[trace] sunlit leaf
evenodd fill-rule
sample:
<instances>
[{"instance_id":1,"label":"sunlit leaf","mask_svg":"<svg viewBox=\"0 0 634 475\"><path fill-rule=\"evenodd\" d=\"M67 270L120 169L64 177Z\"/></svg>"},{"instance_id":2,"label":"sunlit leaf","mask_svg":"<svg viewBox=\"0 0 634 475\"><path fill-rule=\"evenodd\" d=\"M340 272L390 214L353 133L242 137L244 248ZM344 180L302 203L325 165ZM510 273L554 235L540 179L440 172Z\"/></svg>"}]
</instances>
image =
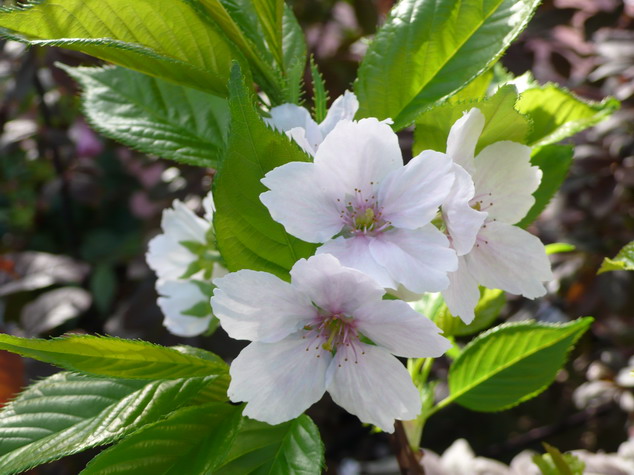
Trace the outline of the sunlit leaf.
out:
<instances>
[{"instance_id":1,"label":"sunlit leaf","mask_svg":"<svg viewBox=\"0 0 634 475\"><path fill-rule=\"evenodd\" d=\"M598 273L599 274L610 271L623 270L634 271L634 241L632 241L624 246L613 259L607 258L604 259Z\"/></svg>"}]
</instances>

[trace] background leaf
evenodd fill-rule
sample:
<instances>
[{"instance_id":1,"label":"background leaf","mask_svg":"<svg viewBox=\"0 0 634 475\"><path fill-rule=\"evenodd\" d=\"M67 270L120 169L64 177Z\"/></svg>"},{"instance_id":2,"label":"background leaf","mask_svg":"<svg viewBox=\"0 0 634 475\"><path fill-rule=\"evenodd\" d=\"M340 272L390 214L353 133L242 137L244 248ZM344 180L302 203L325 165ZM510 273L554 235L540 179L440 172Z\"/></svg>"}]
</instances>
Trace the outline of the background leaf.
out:
<instances>
[{"instance_id":1,"label":"background leaf","mask_svg":"<svg viewBox=\"0 0 634 475\"><path fill-rule=\"evenodd\" d=\"M172 84L163 80L120 67L96 68L81 67L77 68L65 67L63 69L81 84L83 91L82 98L84 111L88 120L95 129L106 136L142 152L197 166L217 167L221 159L228 131L229 113L226 100L217 96L186 87Z\"/></svg>"},{"instance_id":2,"label":"background leaf","mask_svg":"<svg viewBox=\"0 0 634 475\"><path fill-rule=\"evenodd\" d=\"M230 86L231 131L225 160L214 183L214 197L217 209L214 215L214 223L218 247L230 272L246 268L269 272L288 279L288 271L298 259L312 255L317 246L299 240L286 233L282 225L272 220L267 208L260 202L259 195L267 189L260 181L268 171L291 161L307 161L308 157L290 139L268 127L258 115L238 68L233 68Z\"/></svg>"},{"instance_id":3,"label":"background leaf","mask_svg":"<svg viewBox=\"0 0 634 475\"><path fill-rule=\"evenodd\" d=\"M78 287L63 287L43 293L23 307L20 314L20 323L27 334L31 336L35 336L55 328L63 323L80 315L88 309L92 303L92 297L90 293L83 289Z\"/></svg>"},{"instance_id":4,"label":"background leaf","mask_svg":"<svg viewBox=\"0 0 634 475\"><path fill-rule=\"evenodd\" d=\"M516 405L539 394L553 381L557 373L564 363L573 345L589 327L593 320L590 316L562 325L526 322L503 324L477 337L467 345L450 368L448 379L450 395L441 405L445 405L449 402L455 402L472 410L486 412L499 411Z\"/></svg>"},{"instance_id":5,"label":"background leaf","mask_svg":"<svg viewBox=\"0 0 634 475\"><path fill-rule=\"evenodd\" d=\"M604 259L598 273L599 274L610 271L621 270L625 270L634 271L634 241L631 241L619 251L619 252L613 259L607 258Z\"/></svg>"},{"instance_id":6,"label":"background leaf","mask_svg":"<svg viewBox=\"0 0 634 475\"><path fill-rule=\"evenodd\" d=\"M268 48L273 54L280 67L284 67L283 49L282 46L283 30L282 23L284 7L284 0L253 0L253 4L264 32Z\"/></svg>"},{"instance_id":7,"label":"background leaf","mask_svg":"<svg viewBox=\"0 0 634 475\"><path fill-rule=\"evenodd\" d=\"M386 23L377 33L360 66L355 89L360 102L359 117L393 118L395 122L393 127L398 130L410 124L425 110L449 97L464 87L474 78L485 71L502 53L516 36L523 30L538 4L539 0L469 0L458 2L451 0L401 0L392 11Z\"/></svg>"}]
</instances>

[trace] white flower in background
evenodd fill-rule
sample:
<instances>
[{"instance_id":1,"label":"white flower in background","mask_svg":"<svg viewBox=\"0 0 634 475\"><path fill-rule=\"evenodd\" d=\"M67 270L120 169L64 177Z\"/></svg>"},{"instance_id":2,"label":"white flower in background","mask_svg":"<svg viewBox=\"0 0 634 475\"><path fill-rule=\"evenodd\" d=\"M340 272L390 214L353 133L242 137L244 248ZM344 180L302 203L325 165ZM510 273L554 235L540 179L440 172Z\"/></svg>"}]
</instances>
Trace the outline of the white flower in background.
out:
<instances>
[{"instance_id":1,"label":"white flower in background","mask_svg":"<svg viewBox=\"0 0 634 475\"><path fill-rule=\"evenodd\" d=\"M440 291L448 286L447 272L457 269L457 258L445 235L430 223L449 191L454 179L451 160L443 154L431 151L421 153L404 166L397 136L388 125L375 119L364 119L357 122L349 121L339 122L322 143L312 163L290 162L267 173L261 182L270 189L259 197L269 210L273 219L283 224L287 232L307 242L324 243L316 252L333 254L344 265L366 273L386 288L399 289L399 284L413 292Z\"/></svg>"},{"instance_id":2,"label":"white flower in background","mask_svg":"<svg viewBox=\"0 0 634 475\"><path fill-rule=\"evenodd\" d=\"M404 366L393 355L408 357L438 357L451 347L451 343L441 335L435 324L400 300L381 300L385 292L375 281L359 271L342 266L334 256L323 254L300 260L292 267L290 284L268 273L245 270L229 274L215 281L216 287L211 305L222 326L232 338L252 341L231 364L231 382L228 393L232 402L247 401L244 415L272 424L280 423L297 417L328 391L335 402L364 422L373 424L388 432L392 432L395 419L407 420L416 417L421 408L420 396ZM362 336L371 339L374 345L362 341Z\"/></svg>"},{"instance_id":3,"label":"white flower in background","mask_svg":"<svg viewBox=\"0 0 634 475\"><path fill-rule=\"evenodd\" d=\"M156 289L159 295L158 304L164 315L164 324L172 334L187 337L198 335L207 331L213 317L208 303L211 291L203 292L204 284L196 280L204 278L205 271L202 267L190 276L187 275L202 257L193 251L198 246L201 251L210 250L208 238L212 231L212 221L214 208L212 196L210 192L203 200L204 218L200 218L181 201L175 199L172 207L163 211L161 226L163 233L153 238L149 243L146 259L149 265L157 275ZM207 265L211 268L211 274L206 280L220 277L228 272L219 262L213 262Z\"/></svg>"},{"instance_id":4,"label":"white flower in background","mask_svg":"<svg viewBox=\"0 0 634 475\"><path fill-rule=\"evenodd\" d=\"M295 104L285 104L275 107L270 110L271 117L265 119L266 122L290 137L307 153L314 156L320 145L328 134L332 131L337 123L341 121L351 121L359 108L359 104L355 94L346 90L343 95L337 98L332 104L323 122L317 124L312 118L308 110Z\"/></svg>"},{"instance_id":5,"label":"white flower in background","mask_svg":"<svg viewBox=\"0 0 634 475\"><path fill-rule=\"evenodd\" d=\"M553 278L549 262L543 245L537 237L514 225L524 217L535 202L533 195L541 181L541 169L530 164L531 147L508 141L500 141L486 147L474 158L476 144L484 126L484 117L478 109L473 108L455 123L449 135L446 155L453 160L457 178L449 196L442 206L442 212L450 239L459 257L459 269L448 276L452 284L442 294L452 314L460 317L467 324L474 319L474 308L479 298L478 285L500 289L532 299L542 296L546 291L543 282Z\"/></svg>"}]
</instances>

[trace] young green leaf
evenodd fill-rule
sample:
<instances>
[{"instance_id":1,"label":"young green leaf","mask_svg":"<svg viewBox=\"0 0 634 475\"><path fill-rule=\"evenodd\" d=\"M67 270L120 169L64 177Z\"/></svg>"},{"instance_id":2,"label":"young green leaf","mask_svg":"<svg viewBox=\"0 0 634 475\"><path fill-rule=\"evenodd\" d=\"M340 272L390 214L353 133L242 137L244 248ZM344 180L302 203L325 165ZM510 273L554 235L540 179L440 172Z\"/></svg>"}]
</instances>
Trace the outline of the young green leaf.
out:
<instances>
[{"instance_id":1,"label":"young green leaf","mask_svg":"<svg viewBox=\"0 0 634 475\"><path fill-rule=\"evenodd\" d=\"M217 96L186 87L180 86L127 69L118 67L98 68L77 67L59 66L80 83L83 89L83 109L88 120L94 128L104 135L142 152L197 166L215 167L219 165L227 138L229 114L227 101Z\"/></svg>"},{"instance_id":2,"label":"young green leaf","mask_svg":"<svg viewBox=\"0 0 634 475\"><path fill-rule=\"evenodd\" d=\"M613 259L605 258L604 259L598 273L599 274L606 272L618 270L623 270L634 271L634 241L632 241L624 246Z\"/></svg>"},{"instance_id":3,"label":"young green leaf","mask_svg":"<svg viewBox=\"0 0 634 475\"><path fill-rule=\"evenodd\" d=\"M307 57L307 47L303 30L299 24L291 8L285 2L284 5L282 23L282 43L284 64L284 68L286 83L286 102L299 104L301 100L303 77L306 65Z\"/></svg>"},{"instance_id":4,"label":"young green leaf","mask_svg":"<svg viewBox=\"0 0 634 475\"><path fill-rule=\"evenodd\" d=\"M316 475L321 474L324 463L324 448L317 428L308 416L304 415L291 421L273 426L246 418L228 455L224 462L213 474L218 475L228 475L239 474L244 475L255 474L260 475L271 474Z\"/></svg>"},{"instance_id":5,"label":"young green leaf","mask_svg":"<svg viewBox=\"0 0 634 475\"><path fill-rule=\"evenodd\" d=\"M226 96L226 86L233 57L232 47L219 32L205 21L196 9L197 3L190 0L136 0L132 2L125 0L48 0L30 3L26 8L1 8L0 13L0 26L3 36L33 45L49 45L73 49L142 72L179 84Z\"/></svg>"},{"instance_id":6,"label":"young green leaf","mask_svg":"<svg viewBox=\"0 0 634 475\"><path fill-rule=\"evenodd\" d=\"M211 474L225 457L233 442L242 420L241 415L242 407L218 403L198 406L182 408L172 413L165 419L145 426L116 445L106 450L93 459L81 473L81 475L135 475L143 473L152 475Z\"/></svg>"},{"instance_id":7,"label":"young green leaf","mask_svg":"<svg viewBox=\"0 0 634 475\"><path fill-rule=\"evenodd\" d=\"M448 379L450 396L439 404L442 408L450 402L455 402L472 410L486 412L498 411L512 407L541 393L554 379L556 374L563 365L571 348L589 327L593 320L590 316L560 325L529 322L503 324L477 337L465 347L463 351L450 368Z\"/></svg>"},{"instance_id":8,"label":"young green leaf","mask_svg":"<svg viewBox=\"0 0 634 475\"><path fill-rule=\"evenodd\" d=\"M398 130L412 123L423 111L444 100L464 87L475 77L487 70L524 28L538 4L539 0L496 0L485 2L478 0L469 0L458 2L451 0L402 0L394 8L384 26L379 30L359 68L359 76L354 88L360 103L359 117L394 118L394 128Z\"/></svg>"},{"instance_id":9,"label":"young green leaf","mask_svg":"<svg viewBox=\"0 0 634 475\"><path fill-rule=\"evenodd\" d=\"M281 69L284 67L284 62L282 46L283 33L283 29L282 25L283 21L284 0L253 0L253 4L264 33L268 47Z\"/></svg>"},{"instance_id":10,"label":"young green leaf","mask_svg":"<svg viewBox=\"0 0 634 475\"><path fill-rule=\"evenodd\" d=\"M144 425L154 422L189 402L191 398L209 383L212 378L198 378L146 381L90 377L71 373L58 373L29 387L0 411L0 473L5 474L20 472L40 464L93 447L111 443L137 430Z\"/></svg>"},{"instance_id":11,"label":"young green leaf","mask_svg":"<svg viewBox=\"0 0 634 475\"><path fill-rule=\"evenodd\" d=\"M305 161L309 158L284 135L277 132L267 126L258 115L239 69L234 67L230 86L231 132L226 157L214 183L214 196L217 210L213 217L218 247L230 272L246 268L270 272L284 278L288 278L288 271L298 259L312 255L316 246L299 240L286 233L283 226L273 220L265 206L260 202L259 195L267 189L259 182L268 171L291 161Z\"/></svg>"},{"instance_id":12,"label":"young green leaf","mask_svg":"<svg viewBox=\"0 0 634 475\"><path fill-rule=\"evenodd\" d=\"M517 104L517 109L531 118L533 123L533 127L528 138L528 144L532 146L549 144L554 143L573 135L602 121L619 108L620 104L615 98L608 98L599 103L583 99L554 84L547 84L541 87L531 88L523 91Z\"/></svg>"},{"instance_id":13,"label":"young green leaf","mask_svg":"<svg viewBox=\"0 0 634 475\"><path fill-rule=\"evenodd\" d=\"M324 80L314 60L314 57L311 56L310 61L310 69L313 89L314 107L314 116L317 123L321 123L325 119L327 112L328 93L326 89Z\"/></svg>"},{"instance_id":14,"label":"young green leaf","mask_svg":"<svg viewBox=\"0 0 634 475\"><path fill-rule=\"evenodd\" d=\"M139 340L128 340L111 337L100 337L88 335L73 335L47 340L22 338L0 333L0 348L15 353L59 366L69 370L82 372L94 375L121 378L148 379L173 379L185 377L213 376L222 379L228 379L228 366L217 356L212 360L203 358Z\"/></svg>"}]
</instances>

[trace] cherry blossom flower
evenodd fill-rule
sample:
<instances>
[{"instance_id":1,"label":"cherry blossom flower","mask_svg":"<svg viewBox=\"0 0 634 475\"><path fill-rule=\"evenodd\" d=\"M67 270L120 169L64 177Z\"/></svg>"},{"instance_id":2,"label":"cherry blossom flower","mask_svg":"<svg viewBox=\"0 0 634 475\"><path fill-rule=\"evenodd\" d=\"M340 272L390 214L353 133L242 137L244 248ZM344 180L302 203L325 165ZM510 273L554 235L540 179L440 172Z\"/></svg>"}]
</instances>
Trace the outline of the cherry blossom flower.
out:
<instances>
[{"instance_id":1,"label":"cherry blossom flower","mask_svg":"<svg viewBox=\"0 0 634 475\"><path fill-rule=\"evenodd\" d=\"M536 200L532 195L539 186L541 179L541 169L530 164L531 147L509 141L500 141L486 147L474 158L476 144L484 126L484 116L477 108L473 108L454 124L448 137L447 154L453 161L457 178L448 197L442 205L442 213L450 239L459 257L459 269L449 275L451 285L442 292L451 314L460 316L465 323L470 323L474 317L474 309L479 297L478 285L500 289L532 299L542 296L546 291L543 282L552 279L552 274L543 244L537 237L514 225L526 215Z\"/></svg>"},{"instance_id":2,"label":"cherry blossom flower","mask_svg":"<svg viewBox=\"0 0 634 475\"><path fill-rule=\"evenodd\" d=\"M359 107L358 101L354 93L346 90L343 95L337 98L332 104L323 122L317 124L312 118L308 110L295 104L285 104L272 108L270 112L271 117L265 119L266 122L290 137L309 155L314 156L323 140L334 128L339 121L352 120Z\"/></svg>"},{"instance_id":3,"label":"cherry blossom flower","mask_svg":"<svg viewBox=\"0 0 634 475\"><path fill-rule=\"evenodd\" d=\"M210 303L222 326L232 338L252 341L232 363L230 373L232 378L228 393L233 402L247 401L244 415L272 424L280 423L297 417L328 391L335 402L364 422L373 424L388 432L392 432L395 419L409 420L417 416L421 408L420 397L406 369L393 355L405 357L438 357L451 347L450 342L439 334L440 330L435 324L402 301L381 299L386 291L362 272L343 266L334 256L324 254L297 261L291 271L291 284L268 273L244 270L229 274L213 282L217 286Z\"/></svg>"},{"instance_id":4,"label":"cherry blossom flower","mask_svg":"<svg viewBox=\"0 0 634 475\"><path fill-rule=\"evenodd\" d=\"M275 220L283 224L287 232L307 242L324 243L316 252L333 254L345 265L366 273L386 288L397 289L401 286L413 292L440 291L448 286L447 272L457 269L457 259L445 235L430 223L451 188L454 179L451 160L443 154L431 151L421 153L404 166L397 136L388 125L373 119L339 122L321 144L312 163L290 162L267 173L261 182L271 190L259 196Z\"/></svg>"}]
</instances>

